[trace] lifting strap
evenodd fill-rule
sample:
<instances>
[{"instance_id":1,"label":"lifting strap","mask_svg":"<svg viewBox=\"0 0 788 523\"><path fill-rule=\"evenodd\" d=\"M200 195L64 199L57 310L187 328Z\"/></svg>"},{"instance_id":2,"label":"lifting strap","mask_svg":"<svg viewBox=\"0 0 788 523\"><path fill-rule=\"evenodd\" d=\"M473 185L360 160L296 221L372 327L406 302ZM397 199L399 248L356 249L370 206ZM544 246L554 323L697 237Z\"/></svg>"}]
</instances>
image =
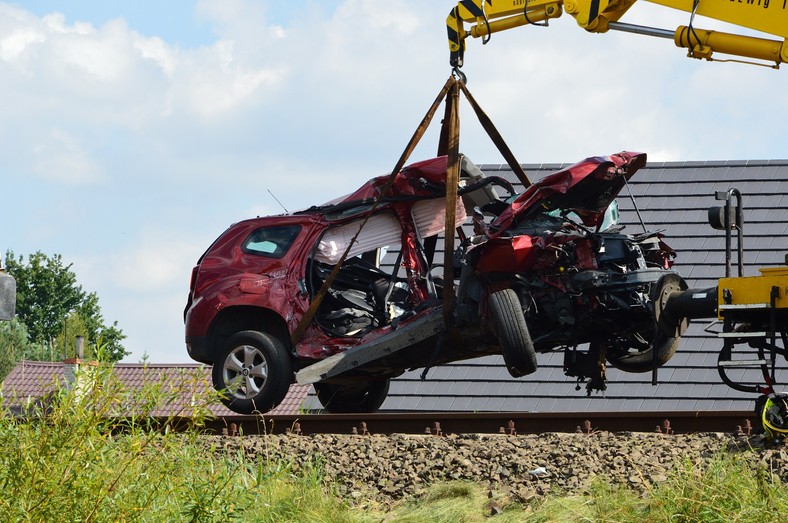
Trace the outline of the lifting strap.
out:
<instances>
[{"instance_id":1,"label":"lifting strap","mask_svg":"<svg viewBox=\"0 0 788 523\"><path fill-rule=\"evenodd\" d=\"M324 282L291 336L290 340L293 347L300 341L306 329L313 319L328 290L338 274L352 247L356 242L361 231L382 200L389 192L395 178L399 173L427 129L437 109L449 90L456 82L455 77L450 77L420 123L391 173L385 185L379 193L355 235L348 244L340 259Z\"/></svg>"},{"instance_id":2,"label":"lifting strap","mask_svg":"<svg viewBox=\"0 0 788 523\"><path fill-rule=\"evenodd\" d=\"M531 182L500 134L490 119L478 104L466 86L464 82L457 82L474 110L479 121L508 164L517 178L525 188L530 186Z\"/></svg>"},{"instance_id":3,"label":"lifting strap","mask_svg":"<svg viewBox=\"0 0 788 523\"><path fill-rule=\"evenodd\" d=\"M457 79L447 94L445 112L439 140L438 155L447 155L445 227L444 232L444 277L443 310L444 324L447 330L452 327L451 322L455 295L453 291L454 271L453 257L456 222L456 213L460 174L460 161L459 148L460 130L459 107L459 90L461 89L474 111L481 125L507 162L513 172L524 187L529 187L531 182L490 119L476 101L462 80Z\"/></svg>"},{"instance_id":4,"label":"lifting strap","mask_svg":"<svg viewBox=\"0 0 788 523\"><path fill-rule=\"evenodd\" d=\"M392 171L385 185L381 190L353 238L315 296L290 338L292 346L296 345L313 319L328 290L338 274L340 269L361 231L380 203L388 194L395 179L420 141L429 126L440 103L445 99L446 105L439 141L438 155L447 155L446 205L446 217L444 235L444 274L443 313L445 326L450 329L454 297L453 286L454 276L453 257L460 172L459 138L460 134L459 119L459 91L462 90L473 109L479 121L512 170L524 187L530 186L531 182L491 121L475 100L461 79L450 76L418 126Z\"/></svg>"},{"instance_id":5,"label":"lifting strap","mask_svg":"<svg viewBox=\"0 0 788 523\"><path fill-rule=\"evenodd\" d=\"M443 124L446 129L446 133L442 131L441 136L446 135L447 157L444 242L444 252L443 311L444 325L448 331L452 326L454 296L454 266L453 261L457 203L460 174L459 139L460 130L459 111L459 81L455 81L448 92L446 101L448 118L444 120Z\"/></svg>"}]
</instances>

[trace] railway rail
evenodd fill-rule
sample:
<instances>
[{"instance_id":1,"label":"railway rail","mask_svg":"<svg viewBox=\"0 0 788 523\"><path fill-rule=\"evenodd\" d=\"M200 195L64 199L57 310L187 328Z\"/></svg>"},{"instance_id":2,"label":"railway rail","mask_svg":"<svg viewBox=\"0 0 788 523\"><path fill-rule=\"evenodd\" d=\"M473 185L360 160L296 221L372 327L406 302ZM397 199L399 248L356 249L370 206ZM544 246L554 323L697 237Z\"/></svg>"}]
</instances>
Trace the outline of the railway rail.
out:
<instances>
[{"instance_id":1,"label":"railway rail","mask_svg":"<svg viewBox=\"0 0 788 523\"><path fill-rule=\"evenodd\" d=\"M290 433L296 435L332 434L386 435L395 433L432 435L465 434L471 433L516 435L555 432L563 433L630 432L660 432L667 435L711 432L753 434L757 425L756 417L752 411L686 411L656 412L586 412L537 413L521 412L467 413L435 412L352 414L251 415L222 416L208 421L204 429L209 433L234 436ZM182 418L178 426L189 426L189 418Z\"/></svg>"}]
</instances>

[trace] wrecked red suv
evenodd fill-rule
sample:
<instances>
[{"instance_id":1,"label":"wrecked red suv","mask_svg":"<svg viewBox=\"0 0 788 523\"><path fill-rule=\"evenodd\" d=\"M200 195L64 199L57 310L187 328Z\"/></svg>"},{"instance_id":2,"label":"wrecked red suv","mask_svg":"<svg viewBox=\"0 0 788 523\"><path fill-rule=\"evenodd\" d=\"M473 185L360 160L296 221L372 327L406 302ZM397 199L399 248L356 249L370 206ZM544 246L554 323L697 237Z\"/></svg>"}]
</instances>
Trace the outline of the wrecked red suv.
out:
<instances>
[{"instance_id":1,"label":"wrecked red suv","mask_svg":"<svg viewBox=\"0 0 788 523\"><path fill-rule=\"evenodd\" d=\"M623 234L617 222L616 197L626 182L646 161L645 153L624 153L591 158L548 176L517 195L505 179L487 175L462 156L457 209L457 231L458 248L449 256L442 256L440 237L445 230L446 156L404 167L387 189L388 175L372 179L351 195L298 212L243 221L232 225L210 246L193 269L185 315L187 351L193 359L213 366L213 383L231 409L241 413L266 412L281 402L292 382L313 383L319 401L329 412L368 412L378 409L387 395L390 379L408 370L491 354L501 354L512 376L524 376L537 370L537 353L564 350L566 374L586 381L588 391L605 389L604 362L626 371L645 372L665 363L675 352L679 339L662 333L655 318L662 294L687 286L671 268L674 253L656 233ZM331 279L311 320L303 319L326 279ZM443 281L441 263L451 262L458 278L450 285ZM455 292L451 313L443 315L443 292ZM334 272L349 244L353 243L346 258Z\"/></svg>"}]
</instances>

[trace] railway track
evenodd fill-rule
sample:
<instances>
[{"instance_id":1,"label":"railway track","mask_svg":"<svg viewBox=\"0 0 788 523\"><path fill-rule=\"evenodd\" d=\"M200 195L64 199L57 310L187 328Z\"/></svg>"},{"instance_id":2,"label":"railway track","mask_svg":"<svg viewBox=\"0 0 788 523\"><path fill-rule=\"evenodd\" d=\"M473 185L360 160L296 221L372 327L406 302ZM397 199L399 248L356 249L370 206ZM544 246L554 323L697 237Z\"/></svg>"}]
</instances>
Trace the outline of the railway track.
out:
<instances>
[{"instance_id":1,"label":"railway track","mask_svg":"<svg viewBox=\"0 0 788 523\"><path fill-rule=\"evenodd\" d=\"M660 432L664 434L681 434L714 432L751 434L757 422L752 411L675 411L671 412L602 412L580 413L537 413L515 412L478 413L427 412L413 413L262 415L261 416L243 415L219 417L208 421L205 428L209 433L230 435L291 434L303 435L324 434L421 434L438 436L452 434L536 434L554 432L562 433L629 432ZM188 425L188 418L183 418L183 426Z\"/></svg>"}]
</instances>

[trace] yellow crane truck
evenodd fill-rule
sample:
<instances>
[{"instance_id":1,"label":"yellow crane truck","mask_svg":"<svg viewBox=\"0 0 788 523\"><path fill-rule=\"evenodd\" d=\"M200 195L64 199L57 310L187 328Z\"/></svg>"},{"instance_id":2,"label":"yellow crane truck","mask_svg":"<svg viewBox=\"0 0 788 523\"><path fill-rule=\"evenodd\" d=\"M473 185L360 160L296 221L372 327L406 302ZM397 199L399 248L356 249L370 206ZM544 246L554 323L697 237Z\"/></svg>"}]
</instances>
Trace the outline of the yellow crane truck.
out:
<instances>
[{"instance_id":1,"label":"yellow crane truck","mask_svg":"<svg viewBox=\"0 0 788 523\"><path fill-rule=\"evenodd\" d=\"M721 339L722 347L718 359L718 370L722 381L737 390L760 394L755 408L769 437L788 437L788 394L775 392L776 357L781 355L788 361L788 254L784 266L761 268L758 276L744 277L742 267L742 196L736 188L714 194L718 200L725 200L725 205L708 210L711 227L726 231L726 276L720 279L717 286L709 289L688 289L683 281L663 290L655 305L656 322L667 335L681 335L692 318L716 318L723 327L715 334ZM675 46L686 49L688 57L713 61L733 61L779 69L780 64L788 61L788 0L647 0L653 3L689 13L689 23L672 30L631 24L620 21L637 0L460 0L446 19L451 65L455 75L465 81L462 72L467 37L480 38L487 44L492 33L526 25L546 26L565 12L572 16L580 27L589 32L604 33L612 30L673 40ZM697 15L733 24L749 34L734 34L700 28L693 25ZM732 275L732 231L738 234L738 275ZM740 379L746 369L760 370L758 382ZM748 347L754 356L742 357L733 349L738 346ZM753 32L761 33L767 37L753 36Z\"/></svg>"},{"instance_id":2,"label":"yellow crane truck","mask_svg":"<svg viewBox=\"0 0 788 523\"><path fill-rule=\"evenodd\" d=\"M757 60L776 68L788 59L788 47L784 44L788 33L788 0L647 0L650 2L690 13L689 24L672 30L630 24L619 21L637 1L631 0L461 0L451 11L447 19L447 25L451 66L462 68L467 37L488 39L492 33L526 25L545 25L565 12L573 16L579 26L589 32L602 33L614 30L673 40L677 47L686 48L691 58L714 60L715 54L731 55L750 60ZM695 14L733 24L743 28L777 36L780 40L701 29L694 26ZM465 22L472 24L466 29Z\"/></svg>"}]
</instances>

